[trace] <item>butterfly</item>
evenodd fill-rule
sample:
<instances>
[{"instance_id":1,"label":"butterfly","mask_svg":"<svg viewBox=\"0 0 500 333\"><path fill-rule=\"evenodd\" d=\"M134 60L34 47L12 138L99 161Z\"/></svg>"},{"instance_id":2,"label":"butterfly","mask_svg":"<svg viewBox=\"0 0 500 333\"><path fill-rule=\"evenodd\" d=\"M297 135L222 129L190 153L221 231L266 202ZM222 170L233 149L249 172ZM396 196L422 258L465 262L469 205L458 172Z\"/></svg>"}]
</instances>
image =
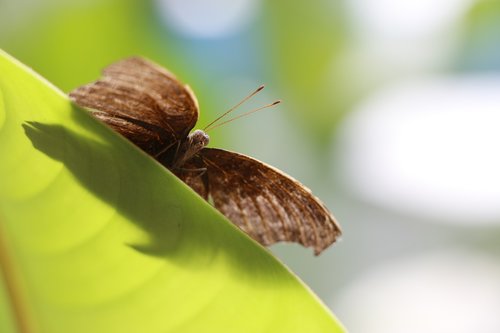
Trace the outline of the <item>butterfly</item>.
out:
<instances>
[{"instance_id":1,"label":"butterfly","mask_svg":"<svg viewBox=\"0 0 500 333\"><path fill-rule=\"evenodd\" d=\"M197 122L199 111L197 99L189 86L183 84L169 71L150 61L140 57L131 57L112 64L105 68L99 80L77 88L68 95L79 106L89 108L93 116L102 121L156 159L242 230L264 246L283 241L298 243L306 247L312 247L316 256L338 239L342 233L335 219L322 202L312 194L310 190L286 174L262 162L244 155L220 149L206 147L210 137L202 130L191 131Z\"/></svg>"}]
</instances>

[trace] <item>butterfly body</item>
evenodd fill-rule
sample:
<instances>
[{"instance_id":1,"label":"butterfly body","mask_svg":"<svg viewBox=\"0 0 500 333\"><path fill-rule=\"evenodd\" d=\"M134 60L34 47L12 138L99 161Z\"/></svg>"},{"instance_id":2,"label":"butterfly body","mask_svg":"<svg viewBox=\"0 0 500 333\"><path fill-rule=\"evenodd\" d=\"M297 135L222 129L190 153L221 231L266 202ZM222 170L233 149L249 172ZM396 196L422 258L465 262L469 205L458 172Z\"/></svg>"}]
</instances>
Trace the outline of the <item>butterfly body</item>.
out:
<instances>
[{"instance_id":1,"label":"butterfly body","mask_svg":"<svg viewBox=\"0 0 500 333\"><path fill-rule=\"evenodd\" d=\"M245 155L214 148L208 148L209 136L202 130L191 131L198 118L198 102L189 87L181 83L167 70L143 58L132 57L113 64L104 69L103 77L97 81L80 87L71 92L70 96L77 105L92 109L92 114L156 159L216 208L237 226L263 245L269 245L282 241L296 242L308 247L313 247L315 254L319 254L338 239L341 233L340 228L332 215L320 200L313 195L310 190L289 176L270 166Z\"/></svg>"}]
</instances>

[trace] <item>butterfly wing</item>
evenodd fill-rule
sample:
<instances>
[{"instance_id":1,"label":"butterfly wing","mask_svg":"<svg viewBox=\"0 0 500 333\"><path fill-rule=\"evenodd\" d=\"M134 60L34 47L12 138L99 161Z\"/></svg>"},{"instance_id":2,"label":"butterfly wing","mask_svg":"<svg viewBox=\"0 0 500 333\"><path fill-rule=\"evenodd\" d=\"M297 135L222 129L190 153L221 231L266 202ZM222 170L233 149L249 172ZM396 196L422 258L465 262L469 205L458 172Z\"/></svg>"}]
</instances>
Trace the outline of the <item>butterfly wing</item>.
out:
<instances>
[{"instance_id":1,"label":"butterfly wing","mask_svg":"<svg viewBox=\"0 0 500 333\"><path fill-rule=\"evenodd\" d=\"M97 81L80 87L74 90L69 94L71 99L78 105L96 110L93 115L106 123L113 129L126 137L151 155L155 156L187 135L194 126L198 118L198 105L195 97L190 88L177 80L175 76L163 68L147 60L137 57L131 57L115 63L105 68L102 77Z\"/></svg>"},{"instance_id":2,"label":"butterfly wing","mask_svg":"<svg viewBox=\"0 0 500 333\"><path fill-rule=\"evenodd\" d=\"M299 243L306 247L312 247L317 255L334 242L341 234L340 228L332 215L320 200L313 195L307 188L289 176L268 165L244 155L219 149L205 148L196 156L185 164L182 169L176 172L179 177L203 197L213 204L216 208L230 220L257 241L266 246L282 241L295 242ZM207 168L200 176L199 168Z\"/></svg>"}]
</instances>

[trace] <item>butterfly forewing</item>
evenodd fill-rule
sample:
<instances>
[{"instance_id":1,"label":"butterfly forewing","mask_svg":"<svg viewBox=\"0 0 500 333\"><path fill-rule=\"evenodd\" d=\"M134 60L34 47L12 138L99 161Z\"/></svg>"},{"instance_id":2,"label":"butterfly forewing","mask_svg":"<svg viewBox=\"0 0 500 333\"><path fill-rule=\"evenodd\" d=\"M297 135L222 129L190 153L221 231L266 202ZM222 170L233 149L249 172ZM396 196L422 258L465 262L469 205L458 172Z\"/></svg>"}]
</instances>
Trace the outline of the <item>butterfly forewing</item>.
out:
<instances>
[{"instance_id":1,"label":"butterfly forewing","mask_svg":"<svg viewBox=\"0 0 500 333\"><path fill-rule=\"evenodd\" d=\"M79 105L100 111L94 113L95 116L129 139L151 155L155 156L185 137L194 126L198 117L198 107L196 99L189 88L178 81L173 74L153 63L141 58L133 57L115 63L104 69L102 78L97 81L78 88L70 93L70 97Z\"/></svg>"},{"instance_id":2,"label":"butterfly forewing","mask_svg":"<svg viewBox=\"0 0 500 333\"><path fill-rule=\"evenodd\" d=\"M205 148L197 156L187 163L183 169L176 172L180 178L207 200L212 201L215 207L240 228L263 245L270 245L281 241L296 242L308 247L314 248L315 254L318 254L334 242L340 235L341 231L333 216L319 200L305 187L290 177L275 169L261 162L244 155L219 149ZM204 173L200 175L199 168L207 168Z\"/></svg>"}]
</instances>

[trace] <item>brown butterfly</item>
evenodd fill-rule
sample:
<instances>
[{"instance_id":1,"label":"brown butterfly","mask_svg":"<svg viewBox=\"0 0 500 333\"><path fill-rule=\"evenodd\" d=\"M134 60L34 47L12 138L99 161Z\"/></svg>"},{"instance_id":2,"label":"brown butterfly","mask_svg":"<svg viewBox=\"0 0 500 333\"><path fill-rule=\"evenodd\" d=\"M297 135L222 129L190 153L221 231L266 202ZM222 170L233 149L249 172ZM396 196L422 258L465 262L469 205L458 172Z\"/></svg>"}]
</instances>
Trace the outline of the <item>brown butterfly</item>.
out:
<instances>
[{"instance_id":1,"label":"brown butterfly","mask_svg":"<svg viewBox=\"0 0 500 333\"><path fill-rule=\"evenodd\" d=\"M102 78L92 83L79 87L70 93L71 98L77 105L92 108L92 114L138 146L170 170L241 229L263 245L267 246L282 241L296 242L308 247L313 247L316 256L334 242L342 233L334 218L321 201L311 194L310 190L289 176L270 166L247 156L219 149L205 147L209 141L208 135L201 130L191 131L198 119L198 103L190 88L178 81L174 75L165 69L143 58L132 57L113 64L104 69ZM263 88L259 87L254 93L243 100L237 106Z\"/></svg>"}]
</instances>

